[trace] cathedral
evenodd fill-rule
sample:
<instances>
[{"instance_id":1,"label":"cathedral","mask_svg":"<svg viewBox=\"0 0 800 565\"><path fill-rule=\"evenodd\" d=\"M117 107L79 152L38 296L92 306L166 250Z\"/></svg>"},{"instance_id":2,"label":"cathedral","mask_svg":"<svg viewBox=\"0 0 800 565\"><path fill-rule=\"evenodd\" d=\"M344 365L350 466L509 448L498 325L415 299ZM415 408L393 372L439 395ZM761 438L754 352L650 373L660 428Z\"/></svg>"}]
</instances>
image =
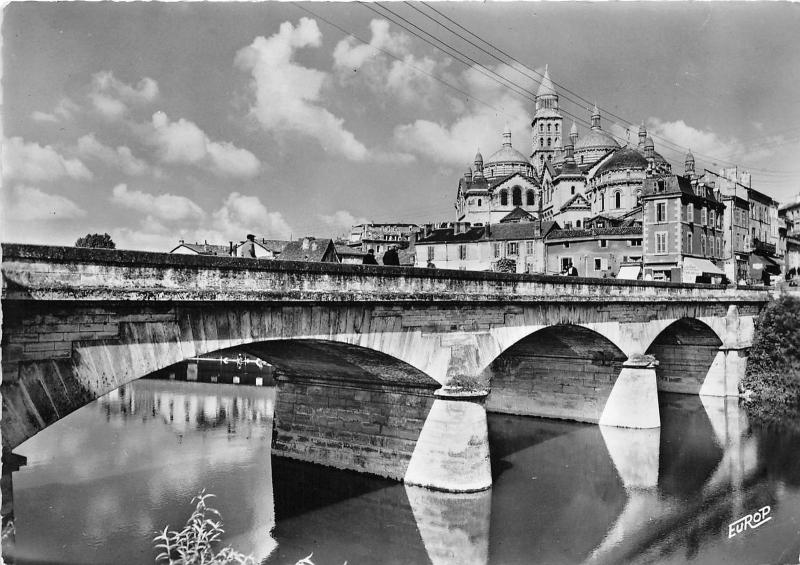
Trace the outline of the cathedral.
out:
<instances>
[{"instance_id":1,"label":"cathedral","mask_svg":"<svg viewBox=\"0 0 800 565\"><path fill-rule=\"evenodd\" d=\"M589 219L600 216L621 221L641 221L641 198L644 179L671 174L671 166L655 149L654 143L642 123L639 129L637 145L621 145L611 134L602 129L601 116L596 104L591 115L591 128L581 136L573 120L568 136L564 137L563 117L559 111L559 98L547 68L536 94L531 134L532 147L529 159L512 147L510 128L506 125L502 146L485 161L479 151L459 182L455 205L459 221L485 225L503 221L552 220L567 228L582 228ZM689 152L686 160L687 174L693 168L694 160Z\"/></svg>"}]
</instances>

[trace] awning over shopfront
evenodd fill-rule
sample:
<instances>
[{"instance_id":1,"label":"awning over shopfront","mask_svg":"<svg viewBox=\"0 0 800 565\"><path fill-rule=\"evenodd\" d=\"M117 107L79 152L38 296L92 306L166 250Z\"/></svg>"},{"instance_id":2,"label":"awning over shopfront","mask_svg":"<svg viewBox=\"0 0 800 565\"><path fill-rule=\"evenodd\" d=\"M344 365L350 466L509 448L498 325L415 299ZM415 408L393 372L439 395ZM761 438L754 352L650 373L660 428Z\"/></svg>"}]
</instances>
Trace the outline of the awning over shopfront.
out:
<instances>
[{"instance_id":1,"label":"awning over shopfront","mask_svg":"<svg viewBox=\"0 0 800 565\"><path fill-rule=\"evenodd\" d=\"M695 258L691 257L685 257L683 261L682 278L684 282L689 282L694 283L698 277L705 275L715 277L724 277L724 272L710 261L706 259Z\"/></svg>"},{"instance_id":2,"label":"awning over shopfront","mask_svg":"<svg viewBox=\"0 0 800 565\"><path fill-rule=\"evenodd\" d=\"M781 268L776 260L766 256L754 253L752 253L748 260L749 265L751 270L758 271L765 269L770 273L777 274L780 272ZM754 272L753 276L758 276Z\"/></svg>"},{"instance_id":3,"label":"awning over shopfront","mask_svg":"<svg viewBox=\"0 0 800 565\"><path fill-rule=\"evenodd\" d=\"M641 269L640 265L622 265L616 277L617 279L632 280L637 280L639 276Z\"/></svg>"}]
</instances>

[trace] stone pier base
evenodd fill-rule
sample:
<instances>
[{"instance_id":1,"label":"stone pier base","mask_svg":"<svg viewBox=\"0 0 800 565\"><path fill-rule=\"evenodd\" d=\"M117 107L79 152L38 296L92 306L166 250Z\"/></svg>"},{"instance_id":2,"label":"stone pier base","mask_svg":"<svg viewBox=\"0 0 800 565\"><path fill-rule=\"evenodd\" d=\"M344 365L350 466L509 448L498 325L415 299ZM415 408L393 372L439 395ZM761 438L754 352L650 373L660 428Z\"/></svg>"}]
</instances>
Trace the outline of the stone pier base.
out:
<instances>
[{"instance_id":1,"label":"stone pier base","mask_svg":"<svg viewBox=\"0 0 800 565\"><path fill-rule=\"evenodd\" d=\"M436 398L422 429L404 479L405 483L448 492L474 492L489 489L492 483L489 454L488 427L484 403L487 393L459 393L443 389L436 392Z\"/></svg>"},{"instance_id":2,"label":"stone pier base","mask_svg":"<svg viewBox=\"0 0 800 565\"><path fill-rule=\"evenodd\" d=\"M745 373L747 362L747 348L735 348L721 347L717 353L704 381L699 391L701 396L739 396L739 384Z\"/></svg>"},{"instance_id":3,"label":"stone pier base","mask_svg":"<svg viewBox=\"0 0 800 565\"><path fill-rule=\"evenodd\" d=\"M613 426L629 428L651 428L660 427L655 360L650 356L641 355L633 357L625 362L605 405L599 423L603 426Z\"/></svg>"}]
</instances>

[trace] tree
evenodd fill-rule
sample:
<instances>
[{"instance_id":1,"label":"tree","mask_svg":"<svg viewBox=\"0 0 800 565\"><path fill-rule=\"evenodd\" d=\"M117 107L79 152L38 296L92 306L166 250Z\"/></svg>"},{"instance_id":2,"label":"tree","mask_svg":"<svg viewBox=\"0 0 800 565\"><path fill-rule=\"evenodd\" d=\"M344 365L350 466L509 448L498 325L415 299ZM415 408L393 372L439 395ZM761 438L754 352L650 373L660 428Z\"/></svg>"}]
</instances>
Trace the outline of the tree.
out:
<instances>
[{"instance_id":1,"label":"tree","mask_svg":"<svg viewBox=\"0 0 800 565\"><path fill-rule=\"evenodd\" d=\"M115 249L116 245L107 232L103 234L88 234L85 236L78 239L75 243L75 247L92 248L100 248Z\"/></svg>"}]
</instances>

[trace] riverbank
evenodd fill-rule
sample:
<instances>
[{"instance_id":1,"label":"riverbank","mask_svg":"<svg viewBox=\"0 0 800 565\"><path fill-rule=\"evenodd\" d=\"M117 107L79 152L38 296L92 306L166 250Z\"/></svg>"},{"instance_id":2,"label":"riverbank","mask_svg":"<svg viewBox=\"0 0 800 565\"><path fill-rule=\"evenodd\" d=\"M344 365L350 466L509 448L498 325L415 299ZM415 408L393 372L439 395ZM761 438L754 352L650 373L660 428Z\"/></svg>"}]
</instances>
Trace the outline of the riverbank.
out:
<instances>
[{"instance_id":1,"label":"riverbank","mask_svg":"<svg viewBox=\"0 0 800 565\"><path fill-rule=\"evenodd\" d=\"M800 298L783 294L766 307L755 323L755 333L749 357L745 376L740 385L740 391L745 398L748 413L763 421L784 420L787 416L796 415L800 406Z\"/></svg>"}]
</instances>

